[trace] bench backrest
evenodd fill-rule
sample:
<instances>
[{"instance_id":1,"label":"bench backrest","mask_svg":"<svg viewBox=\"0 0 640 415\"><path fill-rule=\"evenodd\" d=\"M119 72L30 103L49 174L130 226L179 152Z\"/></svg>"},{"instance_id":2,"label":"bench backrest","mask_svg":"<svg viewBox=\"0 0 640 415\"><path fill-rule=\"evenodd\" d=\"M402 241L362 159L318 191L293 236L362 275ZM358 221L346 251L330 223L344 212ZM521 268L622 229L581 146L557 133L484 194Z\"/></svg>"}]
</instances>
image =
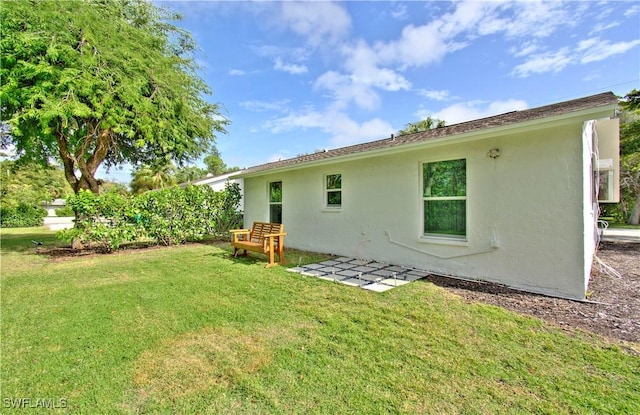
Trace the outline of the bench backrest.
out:
<instances>
[{"instance_id":1,"label":"bench backrest","mask_svg":"<svg viewBox=\"0 0 640 415\"><path fill-rule=\"evenodd\" d=\"M251 233L251 241L257 243L263 243L265 235L272 234L283 233L283 224L260 222L254 222L253 227Z\"/></svg>"}]
</instances>

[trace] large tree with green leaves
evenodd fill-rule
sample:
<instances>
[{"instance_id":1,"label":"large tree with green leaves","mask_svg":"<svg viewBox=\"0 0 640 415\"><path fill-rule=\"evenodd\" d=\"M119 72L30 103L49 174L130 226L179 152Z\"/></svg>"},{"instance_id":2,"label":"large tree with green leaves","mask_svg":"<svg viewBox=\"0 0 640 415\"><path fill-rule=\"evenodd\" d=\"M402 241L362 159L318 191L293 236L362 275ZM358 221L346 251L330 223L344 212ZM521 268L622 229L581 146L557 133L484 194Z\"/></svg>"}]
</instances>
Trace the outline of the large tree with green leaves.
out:
<instances>
[{"instance_id":1,"label":"large tree with green leaves","mask_svg":"<svg viewBox=\"0 0 640 415\"><path fill-rule=\"evenodd\" d=\"M72 0L66 1L4 1L0 9L1 19L0 115L3 123L10 125L9 134L2 134L2 148L13 146L21 158L44 162L57 158L64 167L66 179L76 193L81 189L99 192L99 181L94 177L99 166L111 167L126 162L136 165L156 163L163 158L181 164L205 154L214 142L216 132L223 132L228 121L220 114L219 106L204 99L211 90L198 75L193 53L195 45L189 33L171 24L180 17L145 0Z\"/></svg>"},{"instance_id":2,"label":"large tree with green leaves","mask_svg":"<svg viewBox=\"0 0 640 415\"><path fill-rule=\"evenodd\" d=\"M636 225L640 224L640 91L634 89L627 94L620 102L620 106L623 111L621 115L620 140L621 172L621 188L623 207L627 204L631 206L623 210L628 211L628 223Z\"/></svg>"}]
</instances>

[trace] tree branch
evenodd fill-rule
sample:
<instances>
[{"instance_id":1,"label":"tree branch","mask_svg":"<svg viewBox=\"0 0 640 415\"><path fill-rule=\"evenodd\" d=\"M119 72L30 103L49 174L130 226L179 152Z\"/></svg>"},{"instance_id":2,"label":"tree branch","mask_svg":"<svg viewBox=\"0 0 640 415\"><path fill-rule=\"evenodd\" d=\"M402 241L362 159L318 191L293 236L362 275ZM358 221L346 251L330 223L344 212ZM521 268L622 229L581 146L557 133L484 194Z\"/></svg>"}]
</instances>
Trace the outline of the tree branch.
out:
<instances>
[{"instance_id":1,"label":"tree branch","mask_svg":"<svg viewBox=\"0 0 640 415\"><path fill-rule=\"evenodd\" d=\"M68 182L72 187L75 193L77 193L78 180L75 174L74 162L75 160L68 150L66 138L62 132L58 132L56 136L59 148L60 155L64 168L66 178Z\"/></svg>"}]
</instances>

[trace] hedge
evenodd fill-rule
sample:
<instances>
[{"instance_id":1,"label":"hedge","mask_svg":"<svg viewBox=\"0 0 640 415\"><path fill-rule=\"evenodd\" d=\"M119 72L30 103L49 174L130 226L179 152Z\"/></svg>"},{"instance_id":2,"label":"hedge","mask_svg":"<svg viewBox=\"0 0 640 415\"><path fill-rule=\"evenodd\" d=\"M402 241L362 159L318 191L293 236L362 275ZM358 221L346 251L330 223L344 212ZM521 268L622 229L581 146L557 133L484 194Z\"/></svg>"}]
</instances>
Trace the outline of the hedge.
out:
<instances>
[{"instance_id":1,"label":"hedge","mask_svg":"<svg viewBox=\"0 0 640 415\"><path fill-rule=\"evenodd\" d=\"M44 222L44 218L47 214L47 212L44 208L40 207L23 204L21 204L16 207L4 207L0 208L0 226L5 228L18 227L27 227L42 226Z\"/></svg>"},{"instance_id":2,"label":"hedge","mask_svg":"<svg viewBox=\"0 0 640 415\"><path fill-rule=\"evenodd\" d=\"M184 188L176 187L151 191L135 196L126 196L116 193L97 195L88 191L83 191L67 199L67 204L76 214L76 227L59 232L60 238L70 242L76 240L84 244L88 243L96 245L107 251L117 250L123 243L144 240L152 244L173 245L202 239L207 235L224 235L230 229L241 225L242 215L238 210L241 197L239 186L234 183L228 183L224 191L216 192L208 186L196 186L190 185Z\"/></svg>"}]
</instances>

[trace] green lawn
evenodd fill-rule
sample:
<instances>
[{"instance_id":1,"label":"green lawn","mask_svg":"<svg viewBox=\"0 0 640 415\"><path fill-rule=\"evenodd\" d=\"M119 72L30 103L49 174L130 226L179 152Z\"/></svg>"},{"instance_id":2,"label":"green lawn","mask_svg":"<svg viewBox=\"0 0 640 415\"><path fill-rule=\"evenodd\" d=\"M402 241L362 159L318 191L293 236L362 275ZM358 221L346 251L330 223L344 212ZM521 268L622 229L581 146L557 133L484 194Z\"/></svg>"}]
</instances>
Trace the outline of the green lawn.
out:
<instances>
[{"instance_id":1,"label":"green lawn","mask_svg":"<svg viewBox=\"0 0 640 415\"><path fill-rule=\"evenodd\" d=\"M470 304L429 282L417 282L380 294L287 272L284 267L264 268L265 256L239 260L231 258L227 246L202 244L54 260L35 254L30 239L43 240L45 247L60 244L50 232L40 229L2 230L1 284L1 413L37 413L33 406L65 406L45 413L137 413L266 414L278 413L359 414L395 413L446 414L543 413L556 414L640 414L640 358L597 337L581 333L567 333L539 321L483 304ZM288 250L288 259L293 264L313 262L321 257Z\"/></svg>"}]
</instances>

